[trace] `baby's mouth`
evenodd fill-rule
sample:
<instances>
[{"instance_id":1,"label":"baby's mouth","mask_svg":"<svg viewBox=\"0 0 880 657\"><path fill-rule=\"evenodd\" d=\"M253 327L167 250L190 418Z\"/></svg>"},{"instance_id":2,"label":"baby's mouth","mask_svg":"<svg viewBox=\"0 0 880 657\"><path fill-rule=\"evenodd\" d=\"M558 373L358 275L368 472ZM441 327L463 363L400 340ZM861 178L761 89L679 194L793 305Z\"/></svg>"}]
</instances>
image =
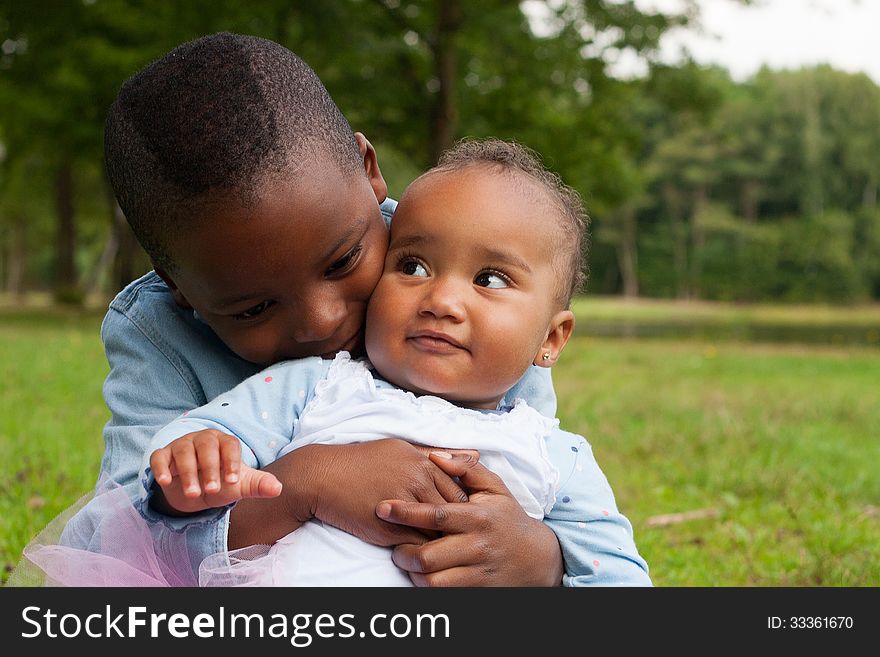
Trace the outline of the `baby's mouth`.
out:
<instances>
[{"instance_id":1,"label":"baby's mouth","mask_svg":"<svg viewBox=\"0 0 880 657\"><path fill-rule=\"evenodd\" d=\"M428 330L416 332L407 338L420 349L437 353L455 353L468 350L459 341L445 333Z\"/></svg>"}]
</instances>

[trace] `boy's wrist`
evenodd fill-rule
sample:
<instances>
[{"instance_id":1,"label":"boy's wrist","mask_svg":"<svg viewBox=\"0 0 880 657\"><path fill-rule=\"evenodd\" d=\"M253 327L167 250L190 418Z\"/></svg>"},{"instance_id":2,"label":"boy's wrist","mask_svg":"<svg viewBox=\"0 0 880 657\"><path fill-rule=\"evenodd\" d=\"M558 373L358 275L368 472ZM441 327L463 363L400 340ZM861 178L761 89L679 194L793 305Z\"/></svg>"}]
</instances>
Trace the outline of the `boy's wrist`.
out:
<instances>
[{"instance_id":1,"label":"boy's wrist","mask_svg":"<svg viewBox=\"0 0 880 657\"><path fill-rule=\"evenodd\" d=\"M320 474L322 454L322 445L310 445L295 450L274 461L263 469L275 475L283 485L281 497L290 517L299 523L303 523L314 518L318 500L321 494L319 485L323 478Z\"/></svg>"},{"instance_id":2,"label":"boy's wrist","mask_svg":"<svg viewBox=\"0 0 880 657\"><path fill-rule=\"evenodd\" d=\"M313 518L317 499L320 494L315 482L320 480L320 474L316 472L319 457L317 445L304 447L282 457L262 469L272 473L282 484L282 494L274 498L247 498L236 503L231 512L227 544L228 549L235 549L257 544L271 545L284 536L299 528L304 523Z\"/></svg>"},{"instance_id":3,"label":"boy's wrist","mask_svg":"<svg viewBox=\"0 0 880 657\"><path fill-rule=\"evenodd\" d=\"M545 549L537 553L547 555L550 560L548 567L544 572L546 573L546 580L539 585L553 587L562 586L564 571L564 561L562 553L562 548L556 535L547 525L540 521L535 520L539 527L537 531L541 533L543 538Z\"/></svg>"}]
</instances>

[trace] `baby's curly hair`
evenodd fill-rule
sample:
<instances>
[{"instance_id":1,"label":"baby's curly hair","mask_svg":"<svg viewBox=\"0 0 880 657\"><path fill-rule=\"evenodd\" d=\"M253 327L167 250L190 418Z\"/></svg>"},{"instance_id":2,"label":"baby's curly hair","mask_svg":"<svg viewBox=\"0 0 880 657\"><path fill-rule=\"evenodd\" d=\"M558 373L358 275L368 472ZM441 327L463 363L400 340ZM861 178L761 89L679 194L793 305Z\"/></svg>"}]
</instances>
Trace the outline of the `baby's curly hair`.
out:
<instances>
[{"instance_id":1,"label":"baby's curly hair","mask_svg":"<svg viewBox=\"0 0 880 657\"><path fill-rule=\"evenodd\" d=\"M458 171L470 166L487 166L505 173L517 173L525 176L537 183L545 190L548 199L557 211L557 222L560 230L556 238L558 255L556 262L559 281L559 302L567 309L573 296L584 289L588 276L587 258L589 250L589 218L584 209L582 199L576 190L564 183L559 175L546 169L540 156L533 150L516 142L490 138L483 139L465 138L442 154L437 165L426 173Z\"/></svg>"}]
</instances>

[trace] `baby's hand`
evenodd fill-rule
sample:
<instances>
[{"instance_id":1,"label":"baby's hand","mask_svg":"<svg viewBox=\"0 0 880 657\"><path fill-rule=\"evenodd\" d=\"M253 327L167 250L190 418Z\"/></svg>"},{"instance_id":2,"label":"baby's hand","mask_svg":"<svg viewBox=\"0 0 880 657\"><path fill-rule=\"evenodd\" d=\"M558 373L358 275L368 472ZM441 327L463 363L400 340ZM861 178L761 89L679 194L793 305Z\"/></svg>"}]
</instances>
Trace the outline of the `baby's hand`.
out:
<instances>
[{"instance_id":1,"label":"baby's hand","mask_svg":"<svg viewBox=\"0 0 880 657\"><path fill-rule=\"evenodd\" d=\"M210 508L222 507L244 498L259 497L276 497L281 493L282 485L273 474L252 468L241 462L241 447L238 438L212 429L206 429L182 436L164 447L153 452L150 459L150 466L167 506L180 513L194 513Z\"/></svg>"}]
</instances>

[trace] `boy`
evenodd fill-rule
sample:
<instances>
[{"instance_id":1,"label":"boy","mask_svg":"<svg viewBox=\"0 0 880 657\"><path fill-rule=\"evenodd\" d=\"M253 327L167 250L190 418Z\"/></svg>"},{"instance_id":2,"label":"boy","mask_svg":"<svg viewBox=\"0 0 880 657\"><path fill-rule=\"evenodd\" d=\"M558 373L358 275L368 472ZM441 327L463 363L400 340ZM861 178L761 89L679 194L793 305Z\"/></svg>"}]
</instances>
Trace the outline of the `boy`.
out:
<instances>
[{"instance_id":1,"label":"boy","mask_svg":"<svg viewBox=\"0 0 880 657\"><path fill-rule=\"evenodd\" d=\"M373 147L361 133L354 134L311 69L279 44L252 37L220 33L181 45L125 83L108 115L105 144L108 173L119 203L156 270L128 286L112 303L101 330L111 370L103 390L112 417L106 428L101 476L122 484L133 499L137 494L139 461L153 433L173 418L216 397L266 365L287 359L361 349L366 303L381 274L388 239L387 226L395 204L389 201ZM228 510L153 525L155 544L163 545L169 533L188 525L188 551L194 571L207 554L258 543L271 544L312 516L377 545L419 544L416 553L407 552L412 572L433 564L421 581L433 585L558 585L562 579L562 558L556 537L542 522L508 523L518 506L507 494L481 494L479 504L455 506L463 539L454 551L399 521L404 514L380 520L375 513L380 501L394 499L435 505L467 499L462 489L418 448L390 436L389 440L345 446L312 445L266 466L283 483L283 495L269 500L244 500ZM550 380L533 367L510 395L524 397L548 416L556 412ZM100 541L100 512L88 507L67 527L65 540L76 547L90 547ZM416 507L423 517L436 507Z\"/></svg>"}]
</instances>

